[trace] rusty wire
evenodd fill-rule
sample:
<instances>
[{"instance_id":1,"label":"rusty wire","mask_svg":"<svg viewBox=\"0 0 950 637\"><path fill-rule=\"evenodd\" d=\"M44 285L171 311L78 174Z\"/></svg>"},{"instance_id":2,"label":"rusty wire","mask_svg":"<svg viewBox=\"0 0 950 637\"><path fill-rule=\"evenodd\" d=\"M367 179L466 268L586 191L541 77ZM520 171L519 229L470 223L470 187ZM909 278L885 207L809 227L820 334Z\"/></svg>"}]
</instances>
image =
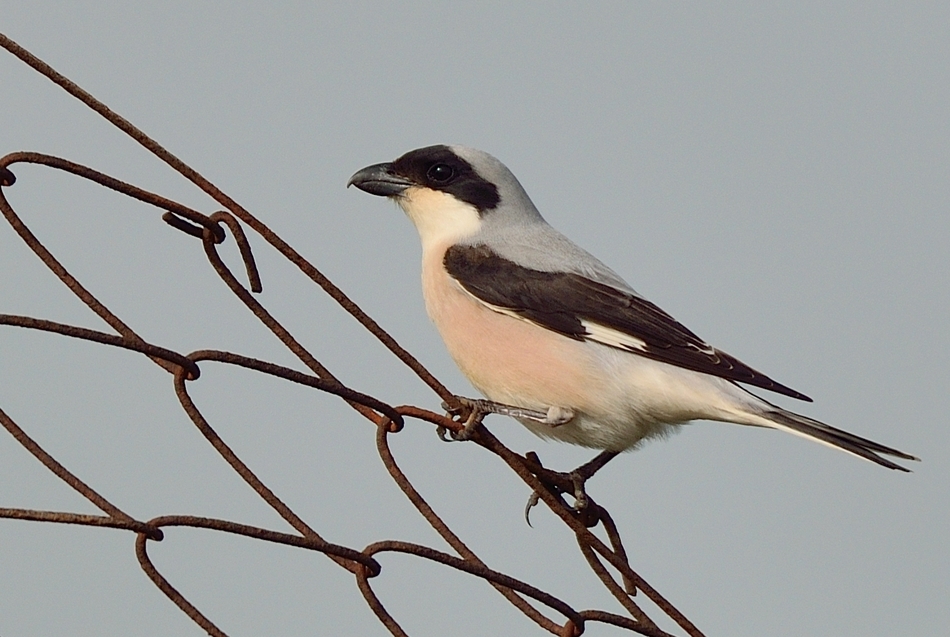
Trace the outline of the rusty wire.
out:
<instances>
[{"instance_id":1,"label":"rusty wire","mask_svg":"<svg viewBox=\"0 0 950 637\"><path fill-rule=\"evenodd\" d=\"M395 551L432 561L483 579L543 630L555 635L576 636L584 632L586 622L599 622L651 637L670 637L632 599L639 591L689 636L697 637L703 634L630 567L617 527L608 512L591 498L586 509L578 514L561 495L573 492L569 477L544 468L535 454L523 456L506 447L483 426L477 428L472 439L477 445L502 459L574 533L581 552L596 576L629 615L622 615L600 610L578 610L555 596L488 566L453 532L413 486L396 462L388 443L389 436L399 432L410 418L458 432L462 427L454 418L413 406L393 406L344 385L253 297L262 285L242 224L247 225L320 287L438 395L457 414L463 410L458 398L305 258L221 190L102 103L1 33L0 45L112 123L215 200L224 210L207 215L79 164L41 153L12 153L0 158L0 211L14 230L43 263L88 307L116 331L116 335L30 317L0 314L0 324L64 335L145 354L173 375L175 392L184 411L205 438L240 477L299 534L293 535L226 520L167 514L142 521L127 515L51 456L0 408L0 423L36 459L105 514L94 515L0 507L0 518L105 527L131 531L137 535L136 554L143 571L173 603L210 635L225 634L165 578L148 558L148 542L164 540L163 527L182 526L215 530L323 553L352 573L370 609L393 635L407 635L372 590L371 580L384 572L378 557ZM247 308L311 371L312 375L231 352L201 350L185 354L147 342L101 303L34 236L7 201L2 188L13 186L16 178L10 167L19 163L34 163L73 174L163 210L163 221L199 239L214 271ZM380 540L360 549L329 543L270 490L217 434L188 393L188 384L199 379L201 362L236 365L339 396L376 426L378 455L396 484L456 555L426 546L392 540ZM218 255L217 248L229 232L238 245L249 284L246 288ZM591 531L603 525L606 542Z\"/></svg>"}]
</instances>

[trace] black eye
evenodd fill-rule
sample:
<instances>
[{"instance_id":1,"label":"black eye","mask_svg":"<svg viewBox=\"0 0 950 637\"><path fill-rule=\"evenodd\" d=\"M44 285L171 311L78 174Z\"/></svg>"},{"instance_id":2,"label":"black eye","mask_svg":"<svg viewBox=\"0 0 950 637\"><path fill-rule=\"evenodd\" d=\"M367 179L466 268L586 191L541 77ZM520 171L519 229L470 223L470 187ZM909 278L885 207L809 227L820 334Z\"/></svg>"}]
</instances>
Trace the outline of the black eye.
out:
<instances>
[{"instance_id":1,"label":"black eye","mask_svg":"<svg viewBox=\"0 0 950 637\"><path fill-rule=\"evenodd\" d=\"M438 184L444 184L450 181L454 177L456 173L454 168L444 163L438 163L430 167L427 172L426 175L429 180Z\"/></svg>"}]
</instances>

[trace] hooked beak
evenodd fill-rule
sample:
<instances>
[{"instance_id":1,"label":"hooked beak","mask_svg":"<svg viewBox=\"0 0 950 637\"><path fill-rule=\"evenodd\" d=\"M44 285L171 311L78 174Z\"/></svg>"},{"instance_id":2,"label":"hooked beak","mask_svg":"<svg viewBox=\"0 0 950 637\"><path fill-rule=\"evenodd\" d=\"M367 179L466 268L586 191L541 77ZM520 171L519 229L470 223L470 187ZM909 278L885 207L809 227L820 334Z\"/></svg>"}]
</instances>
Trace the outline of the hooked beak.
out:
<instances>
[{"instance_id":1,"label":"hooked beak","mask_svg":"<svg viewBox=\"0 0 950 637\"><path fill-rule=\"evenodd\" d=\"M374 195L390 197L399 195L414 184L405 178L392 173L393 163L382 163L363 168L354 174L350 179L346 187L355 186L359 189Z\"/></svg>"}]
</instances>

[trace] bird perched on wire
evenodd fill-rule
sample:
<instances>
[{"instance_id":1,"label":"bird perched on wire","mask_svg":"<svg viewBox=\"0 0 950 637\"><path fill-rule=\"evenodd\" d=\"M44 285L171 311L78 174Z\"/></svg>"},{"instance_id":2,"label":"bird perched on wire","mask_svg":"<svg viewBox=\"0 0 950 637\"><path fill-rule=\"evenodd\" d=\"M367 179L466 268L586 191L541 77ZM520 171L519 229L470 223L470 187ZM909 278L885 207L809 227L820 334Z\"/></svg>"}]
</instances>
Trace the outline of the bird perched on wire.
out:
<instances>
[{"instance_id":1,"label":"bird perched on wire","mask_svg":"<svg viewBox=\"0 0 950 637\"><path fill-rule=\"evenodd\" d=\"M917 461L913 456L776 406L742 388L741 383L810 402L809 398L711 346L630 287L620 276L553 228L543 218L511 171L493 156L469 147L438 145L412 150L392 162L371 165L355 173L349 183L366 192L393 199L415 224L422 242L422 285L427 310L458 367L488 400L471 402L480 411L510 414L539 436L604 450L594 470L614 455L693 420L702 419L778 429L823 443L892 469L909 471L884 456Z\"/></svg>"}]
</instances>

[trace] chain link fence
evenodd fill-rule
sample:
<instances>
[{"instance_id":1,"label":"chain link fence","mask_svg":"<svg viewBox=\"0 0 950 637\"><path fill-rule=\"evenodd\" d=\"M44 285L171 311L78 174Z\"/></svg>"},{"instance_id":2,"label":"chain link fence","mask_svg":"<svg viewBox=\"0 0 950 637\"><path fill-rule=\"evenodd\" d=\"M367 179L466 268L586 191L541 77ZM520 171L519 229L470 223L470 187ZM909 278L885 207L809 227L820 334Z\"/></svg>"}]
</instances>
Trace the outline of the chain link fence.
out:
<instances>
[{"instance_id":1,"label":"chain link fence","mask_svg":"<svg viewBox=\"0 0 950 637\"><path fill-rule=\"evenodd\" d=\"M608 511L588 496L588 506L577 512L563 496L575 491L569 475L545 469L535 454L520 455L504 445L481 425L471 439L478 447L499 457L573 533L579 550L608 593L620 603L626 615L595 609L577 609L569 602L485 564L424 499L402 471L391 450L388 440L406 426L428 423L441 431L460 432L467 410L463 403L303 256L248 211L137 128L1 33L0 45L116 126L216 201L224 209L209 215L66 159L38 153L15 152L0 158L0 211L15 232L43 263L90 309L114 330L109 333L27 316L0 314L0 324L62 335L137 352L148 357L172 376L177 401L200 433L240 478L296 531L296 535L211 517L164 514L142 521L121 510L50 454L0 407L0 424L38 461L102 512L98 515L17 508L0 508L0 517L17 520L121 529L134 533L137 562L156 587L211 636L226 634L167 579L148 557L149 542L162 541L164 527L193 527L321 552L352 575L370 610L393 635L407 635L374 592L373 579L386 575L375 556L389 552L403 553L481 578L546 633L568 636L582 635L588 622L601 622L644 636L669 637L634 599L641 594L687 635L695 637L703 633L630 567L619 532ZM15 184L15 165L26 163L64 171L155 207L166 223L198 239L210 265L233 294L310 372L306 373L232 352L208 349L183 353L146 341L75 279L22 221L3 193ZM282 501L228 445L203 414L189 393L189 385L199 380L203 363L239 366L341 397L375 428L378 455L389 474L425 521L439 534L454 554L429 546L394 540L379 540L359 549L331 543ZM414 406L394 406L344 385L318 360L253 296L263 288L244 228L252 230L317 285L417 375L459 417L455 418ZM229 235L237 244L244 264L246 284L222 261L217 248Z\"/></svg>"}]
</instances>

